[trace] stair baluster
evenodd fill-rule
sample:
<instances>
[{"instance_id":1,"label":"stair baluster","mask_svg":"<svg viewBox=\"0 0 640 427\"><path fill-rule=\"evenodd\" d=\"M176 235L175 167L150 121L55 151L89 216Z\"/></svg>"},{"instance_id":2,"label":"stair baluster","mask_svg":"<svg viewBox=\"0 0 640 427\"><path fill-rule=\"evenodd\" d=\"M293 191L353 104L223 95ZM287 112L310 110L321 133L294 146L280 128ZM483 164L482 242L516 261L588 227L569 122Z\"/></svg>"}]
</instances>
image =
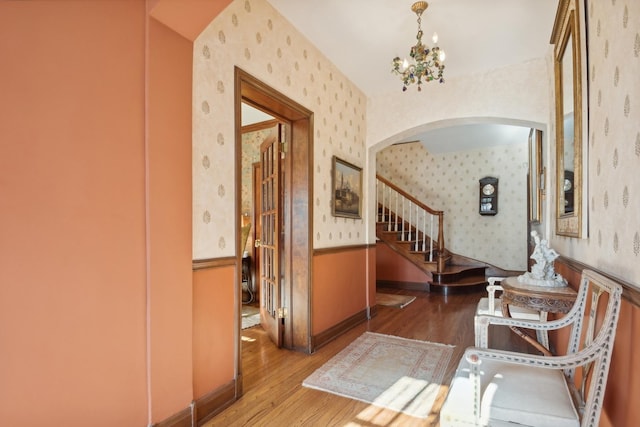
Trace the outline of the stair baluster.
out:
<instances>
[{"instance_id":1,"label":"stair baluster","mask_svg":"<svg viewBox=\"0 0 640 427\"><path fill-rule=\"evenodd\" d=\"M379 223L384 224L384 230L398 233L398 240L409 244L409 250L418 254L423 253L425 262L433 263L437 260L437 264L433 266L436 271L441 271L445 266L443 222L443 213L430 208L406 193L384 178L379 176L376 185L376 196L379 213ZM436 215L438 223L437 240L434 235L434 219ZM434 241L437 246L434 251ZM438 257L433 257L435 252ZM427 216L430 217L427 223Z\"/></svg>"},{"instance_id":2,"label":"stair baluster","mask_svg":"<svg viewBox=\"0 0 640 427\"><path fill-rule=\"evenodd\" d=\"M410 241L412 240L411 235L412 237L412 202L410 199L408 202L409 204L408 209L409 213L408 226L408 235L407 240Z\"/></svg>"},{"instance_id":3,"label":"stair baluster","mask_svg":"<svg viewBox=\"0 0 640 427\"><path fill-rule=\"evenodd\" d=\"M419 219L420 209L418 205L416 203L415 229L416 227L415 240L414 246L415 248L415 252L419 252L419 224Z\"/></svg>"},{"instance_id":4,"label":"stair baluster","mask_svg":"<svg viewBox=\"0 0 640 427\"><path fill-rule=\"evenodd\" d=\"M422 247L422 251L425 252L426 252L426 211L423 216L423 232Z\"/></svg>"},{"instance_id":5,"label":"stair baluster","mask_svg":"<svg viewBox=\"0 0 640 427\"><path fill-rule=\"evenodd\" d=\"M376 206L384 206L384 201L380 200L380 187L384 188L384 182L381 182L376 180ZM376 213L376 217L378 218L377 222L382 222L382 215L384 215L381 208Z\"/></svg>"},{"instance_id":6,"label":"stair baluster","mask_svg":"<svg viewBox=\"0 0 640 427\"><path fill-rule=\"evenodd\" d=\"M398 217L397 213L398 211L398 199L399 195L396 191L395 193L395 207L394 216L395 222L394 231L398 232Z\"/></svg>"},{"instance_id":7,"label":"stair baluster","mask_svg":"<svg viewBox=\"0 0 640 427\"><path fill-rule=\"evenodd\" d=\"M442 211L436 211L407 193L383 177L377 176L376 197L378 202L379 218L376 228L377 237L395 251L433 278L427 284L433 289L438 289L444 292L451 290L472 287L484 288L487 264L480 261L470 259L453 254L445 250L444 239L444 215ZM436 239L433 232L437 233ZM427 238L429 243L427 249Z\"/></svg>"},{"instance_id":8,"label":"stair baluster","mask_svg":"<svg viewBox=\"0 0 640 427\"><path fill-rule=\"evenodd\" d=\"M402 239L404 242L405 230L405 225L406 221L404 220L405 216L405 197L403 197L402 200L402 219L403 217L402 224Z\"/></svg>"},{"instance_id":9,"label":"stair baluster","mask_svg":"<svg viewBox=\"0 0 640 427\"><path fill-rule=\"evenodd\" d=\"M388 188L387 195L387 209L388 221L388 225L387 230L390 231L392 230L391 225L391 206L390 208L391 202L391 193L392 189L390 187L386 187Z\"/></svg>"}]
</instances>

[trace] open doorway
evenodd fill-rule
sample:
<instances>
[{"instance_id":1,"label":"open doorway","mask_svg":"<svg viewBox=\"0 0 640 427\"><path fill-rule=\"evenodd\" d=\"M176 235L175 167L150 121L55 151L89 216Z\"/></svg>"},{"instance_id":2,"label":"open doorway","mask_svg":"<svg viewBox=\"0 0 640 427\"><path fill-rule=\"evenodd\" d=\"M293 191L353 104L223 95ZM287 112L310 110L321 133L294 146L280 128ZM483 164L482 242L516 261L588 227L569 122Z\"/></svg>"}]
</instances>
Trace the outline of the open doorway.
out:
<instances>
[{"instance_id":1,"label":"open doorway","mask_svg":"<svg viewBox=\"0 0 640 427\"><path fill-rule=\"evenodd\" d=\"M260 267L255 270L253 289L257 292L261 313L261 323L265 325L265 307L273 317L271 327L275 329L272 339L277 345L285 348L310 353L312 348L311 329L312 196L313 134L313 113L240 69L235 69L235 90L236 144L235 149L236 181L236 195L242 191L242 104L246 104L274 118L279 125L276 142L269 148L262 142L260 163L271 162L260 174L262 180L260 184L263 194L266 183L275 176L281 180L281 190L266 190L271 201L274 194L280 195L282 200L270 208L263 199L260 203L263 211L274 208L278 210L281 220L274 220L278 227L270 226L268 230L275 236L272 240L279 242L282 246L274 252L280 259L270 261L270 275L261 278ZM236 280L237 286L237 308L238 318L236 339L239 386L241 395L242 362L241 319L243 292L242 268L238 268ZM242 225L245 221L241 198L236 196L236 231L237 265L241 266L246 244L242 238ZM268 281L272 285L267 294L264 288ZM262 216L263 230L259 236L264 237L264 216ZM260 259L260 266L264 266L265 259ZM259 257L265 255L261 250ZM281 173L276 169L281 167Z\"/></svg>"},{"instance_id":2,"label":"open doorway","mask_svg":"<svg viewBox=\"0 0 640 427\"><path fill-rule=\"evenodd\" d=\"M242 329L256 326L261 324L260 308L261 304L260 267L261 263L260 250L262 227L261 215L262 197L262 187L261 146L265 143L271 143L277 139L280 122L270 115L243 101L241 113L242 136L241 153L241 215L240 224L241 230L242 284Z\"/></svg>"}]
</instances>

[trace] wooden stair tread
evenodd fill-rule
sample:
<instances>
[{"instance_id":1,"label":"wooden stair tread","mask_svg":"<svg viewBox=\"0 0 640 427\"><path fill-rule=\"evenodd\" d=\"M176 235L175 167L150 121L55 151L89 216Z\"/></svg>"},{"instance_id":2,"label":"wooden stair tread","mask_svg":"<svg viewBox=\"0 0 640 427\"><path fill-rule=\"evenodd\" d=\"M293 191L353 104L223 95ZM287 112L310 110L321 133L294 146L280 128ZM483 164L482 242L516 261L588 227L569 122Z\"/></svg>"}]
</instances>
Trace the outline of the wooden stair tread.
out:
<instances>
[{"instance_id":1,"label":"wooden stair tread","mask_svg":"<svg viewBox=\"0 0 640 427\"><path fill-rule=\"evenodd\" d=\"M427 237L424 251L422 246L425 239L422 232L411 226L407 226L402 231L402 225L407 223L400 217L382 210L382 215L377 216L385 221L376 220L376 234L380 243L384 243L398 254L406 259L432 278L427 283L441 292L447 292L451 289L475 288L486 285L485 272L488 265L481 263L466 265L464 257L456 257L444 249L445 272L437 272L438 262L442 260L439 256L435 243L431 246L431 238ZM458 264L453 264L453 259L463 261ZM433 253L433 260L429 262L429 256ZM410 240L400 240L404 237Z\"/></svg>"},{"instance_id":2,"label":"wooden stair tread","mask_svg":"<svg viewBox=\"0 0 640 427\"><path fill-rule=\"evenodd\" d=\"M445 294L456 293L462 293L480 291L486 288L487 282L485 276L469 276L454 281L440 282L432 281L428 283L431 291Z\"/></svg>"},{"instance_id":3,"label":"wooden stair tread","mask_svg":"<svg viewBox=\"0 0 640 427\"><path fill-rule=\"evenodd\" d=\"M471 276L467 277L463 277L455 281L443 283L449 286L465 286L469 285L482 284L486 285L487 283L485 276ZM438 282L432 282L435 286L439 284Z\"/></svg>"},{"instance_id":4,"label":"wooden stair tread","mask_svg":"<svg viewBox=\"0 0 640 427\"><path fill-rule=\"evenodd\" d=\"M456 275L462 273L467 273L472 270L476 270L479 274L479 272L484 272L486 267L482 266L466 266L452 265L448 265L445 271L439 273L440 275L445 276L451 276Z\"/></svg>"}]
</instances>

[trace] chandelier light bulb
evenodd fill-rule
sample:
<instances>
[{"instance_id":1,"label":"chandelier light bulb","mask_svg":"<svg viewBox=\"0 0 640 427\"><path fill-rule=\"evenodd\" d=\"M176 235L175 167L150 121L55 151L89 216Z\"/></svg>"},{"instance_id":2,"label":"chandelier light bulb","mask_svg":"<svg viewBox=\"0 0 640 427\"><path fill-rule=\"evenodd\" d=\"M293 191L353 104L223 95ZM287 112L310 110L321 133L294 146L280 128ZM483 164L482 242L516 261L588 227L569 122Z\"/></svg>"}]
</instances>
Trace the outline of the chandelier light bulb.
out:
<instances>
[{"instance_id":1,"label":"chandelier light bulb","mask_svg":"<svg viewBox=\"0 0 640 427\"><path fill-rule=\"evenodd\" d=\"M398 74L403 82L403 91L406 91L410 85L417 84L417 90L421 92L421 84L435 80L444 84L443 71L445 67L443 63L446 54L436 44L438 40L438 34L434 33L432 39L434 44L433 47L426 46L422 40L423 32L421 26L421 16L428 6L427 1L418 1L411 6L411 10L417 15L418 30L416 36L416 44L410 47L409 58L402 59L398 56L394 57L392 63L392 73Z\"/></svg>"}]
</instances>

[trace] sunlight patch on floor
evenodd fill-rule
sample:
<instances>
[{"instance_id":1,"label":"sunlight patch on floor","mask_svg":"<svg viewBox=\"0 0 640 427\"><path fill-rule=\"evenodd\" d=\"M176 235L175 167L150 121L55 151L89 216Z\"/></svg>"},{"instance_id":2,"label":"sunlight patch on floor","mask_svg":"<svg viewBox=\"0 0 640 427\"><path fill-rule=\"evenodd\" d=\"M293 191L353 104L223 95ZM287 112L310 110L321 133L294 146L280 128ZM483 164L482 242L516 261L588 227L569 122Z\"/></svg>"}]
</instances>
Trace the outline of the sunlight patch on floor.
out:
<instances>
[{"instance_id":1,"label":"sunlight patch on floor","mask_svg":"<svg viewBox=\"0 0 640 427\"><path fill-rule=\"evenodd\" d=\"M396 424L399 417L405 417L410 416L387 408L390 406L404 409L413 407L426 405L439 408L448 388L440 384L430 383L426 381L404 376L401 378L378 397L375 402L359 413L355 420L345 424L345 427L367 427L378 426L382 427ZM433 425L437 417L437 413L432 410L427 418L420 418L428 425Z\"/></svg>"}]
</instances>

